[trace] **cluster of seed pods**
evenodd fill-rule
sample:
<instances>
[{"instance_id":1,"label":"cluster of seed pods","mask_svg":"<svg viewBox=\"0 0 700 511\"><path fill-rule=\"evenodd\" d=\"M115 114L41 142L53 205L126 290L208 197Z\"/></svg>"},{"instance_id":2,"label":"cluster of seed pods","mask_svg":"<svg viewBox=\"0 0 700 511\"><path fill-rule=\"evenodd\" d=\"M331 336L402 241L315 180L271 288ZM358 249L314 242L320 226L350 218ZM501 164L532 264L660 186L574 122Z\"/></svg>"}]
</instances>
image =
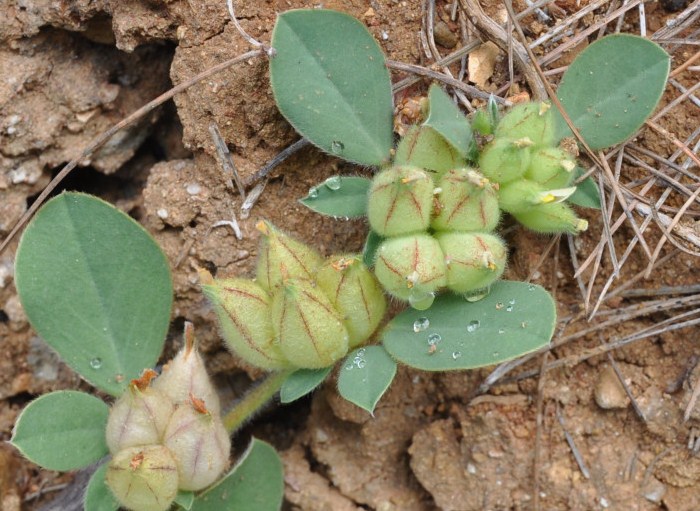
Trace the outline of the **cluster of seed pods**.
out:
<instances>
[{"instance_id":1,"label":"cluster of seed pods","mask_svg":"<svg viewBox=\"0 0 700 511\"><path fill-rule=\"evenodd\" d=\"M107 444L112 455L106 475L107 484L123 508L136 511L164 511L170 508L179 490L198 491L214 483L229 465L230 439L221 419L220 402L196 347L192 325L188 323L185 328L185 347L165 367L160 377L154 370L145 370L141 378L132 381L124 394L116 401L109 414L106 431Z\"/></svg>"},{"instance_id":2,"label":"cluster of seed pods","mask_svg":"<svg viewBox=\"0 0 700 511\"><path fill-rule=\"evenodd\" d=\"M571 208L564 202L577 188L570 186L576 166L575 157L555 146L555 123L549 103L535 102L517 105L497 124L492 141L484 147L479 159L480 170L488 178L498 184L498 201L501 209L512 214L521 224L537 232L548 233L568 232L574 234L587 229L587 222L577 217Z\"/></svg>"},{"instance_id":3,"label":"cluster of seed pods","mask_svg":"<svg viewBox=\"0 0 700 511\"><path fill-rule=\"evenodd\" d=\"M441 172L433 172L409 165L396 165L380 172L373 180L368 198L368 219L373 230L385 238L376 253L375 274L386 290L396 298L407 301L416 309L427 309L432 304L436 291L445 287L457 293L467 295L478 293L501 276L506 265L507 253L503 241L492 232L499 222L499 207L496 187L476 170L469 168L458 168Z\"/></svg>"},{"instance_id":4,"label":"cluster of seed pods","mask_svg":"<svg viewBox=\"0 0 700 511\"><path fill-rule=\"evenodd\" d=\"M330 366L344 356L349 350L367 341L378 326L386 310L386 300L379 284L358 255L336 255L324 260L318 252L283 233L267 222L259 222L258 227L262 235L255 280L237 278L225 279L214 279L205 271L199 272L203 291L214 306L226 343L241 358L252 365L267 370L302 368L314 369Z\"/></svg>"}]
</instances>

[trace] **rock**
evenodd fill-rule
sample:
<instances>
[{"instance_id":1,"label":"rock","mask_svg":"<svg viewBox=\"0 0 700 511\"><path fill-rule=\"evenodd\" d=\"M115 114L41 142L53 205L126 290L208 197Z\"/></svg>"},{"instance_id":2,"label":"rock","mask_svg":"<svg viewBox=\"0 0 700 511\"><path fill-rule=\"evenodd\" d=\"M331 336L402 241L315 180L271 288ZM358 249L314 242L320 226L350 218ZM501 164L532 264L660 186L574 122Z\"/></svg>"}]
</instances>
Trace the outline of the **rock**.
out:
<instances>
[{"instance_id":1,"label":"rock","mask_svg":"<svg viewBox=\"0 0 700 511\"><path fill-rule=\"evenodd\" d=\"M596 403L603 409L625 409L629 404L629 399L624 390L614 370L611 366L607 366L601 369L595 388L594 395Z\"/></svg>"},{"instance_id":2,"label":"rock","mask_svg":"<svg viewBox=\"0 0 700 511\"><path fill-rule=\"evenodd\" d=\"M434 34L435 42L441 46L445 48L450 49L454 48L457 44L458 40L456 35L451 31L449 27L446 23L442 21L438 21L434 27Z\"/></svg>"}]
</instances>

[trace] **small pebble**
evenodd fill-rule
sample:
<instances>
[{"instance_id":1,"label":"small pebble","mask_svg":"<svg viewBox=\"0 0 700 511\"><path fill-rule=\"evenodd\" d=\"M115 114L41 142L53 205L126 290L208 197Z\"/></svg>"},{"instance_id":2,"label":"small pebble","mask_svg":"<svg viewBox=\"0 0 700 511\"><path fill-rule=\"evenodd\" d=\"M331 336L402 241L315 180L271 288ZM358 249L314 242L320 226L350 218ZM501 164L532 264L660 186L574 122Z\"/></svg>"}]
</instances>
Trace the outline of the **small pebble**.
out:
<instances>
[{"instance_id":1,"label":"small pebble","mask_svg":"<svg viewBox=\"0 0 700 511\"><path fill-rule=\"evenodd\" d=\"M602 409L623 409L628 406L629 400L614 370L611 366L606 366L600 371L594 392L595 401Z\"/></svg>"},{"instance_id":2,"label":"small pebble","mask_svg":"<svg viewBox=\"0 0 700 511\"><path fill-rule=\"evenodd\" d=\"M448 49L454 48L457 44L458 40L456 35L451 31L449 27L446 23L442 21L438 21L434 27L434 34L435 42L441 46Z\"/></svg>"}]
</instances>

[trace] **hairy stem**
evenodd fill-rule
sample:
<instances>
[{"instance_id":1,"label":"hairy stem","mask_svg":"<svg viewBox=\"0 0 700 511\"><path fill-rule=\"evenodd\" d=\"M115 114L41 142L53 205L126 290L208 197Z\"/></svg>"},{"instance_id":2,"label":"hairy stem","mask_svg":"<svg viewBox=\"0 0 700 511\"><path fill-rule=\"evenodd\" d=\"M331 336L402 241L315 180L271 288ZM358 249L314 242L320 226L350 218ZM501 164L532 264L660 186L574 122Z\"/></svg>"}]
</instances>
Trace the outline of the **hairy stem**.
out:
<instances>
[{"instance_id":1,"label":"hairy stem","mask_svg":"<svg viewBox=\"0 0 700 511\"><path fill-rule=\"evenodd\" d=\"M278 392L286 378L290 375L292 371L282 371L271 373L260 383L250 391L222 418L227 431L231 434L236 431L271 399Z\"/></svg>"}]
</instances>

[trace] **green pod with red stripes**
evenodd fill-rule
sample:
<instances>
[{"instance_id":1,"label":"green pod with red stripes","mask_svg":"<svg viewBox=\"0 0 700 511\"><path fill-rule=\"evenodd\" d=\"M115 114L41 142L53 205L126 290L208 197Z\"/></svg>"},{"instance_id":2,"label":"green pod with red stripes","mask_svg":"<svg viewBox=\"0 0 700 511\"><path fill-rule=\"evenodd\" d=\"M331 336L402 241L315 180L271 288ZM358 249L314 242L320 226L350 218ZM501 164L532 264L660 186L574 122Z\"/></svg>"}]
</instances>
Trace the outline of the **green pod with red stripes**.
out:
<instances>
[{"instance_id":1,"label":"green pod with red stripes","mask_svg":"<svg viewBox=\"0 0 700 511\"><path fill-rule=\"evenodd\" d=\"M555 138L555 126L554 117L549 103L543 102L530 102L517 105L510 110L499 122L495 130L495 137L500 138L521 139L525 137L529 138L535 146L553 146Z\"/></svg>"},{"instance_id":2,"label":"green pod with red stripes","mask_svg":"<svg viewBox=\"0 0 700 511\"><path fill-rule=\"evenodd\" d=\"M500 216L500 212L496 188L489 180L475 170L467 168L451 170L444 174L438 183L433 217L431 221L431 227L437 231L491 231L497 226Z\"/></svg>"},{"instance_id":3,"label":"green pod with red stripes","mask_svg":"<svg viewBox=\"0 0 700 511\"><path fill-rule=\"evenodd\" d=\"M434 184L432 178L424 171L416 167L408 166L393 166L381 172L373 179L368 196L367 217L374 232L386 237L392 237L415 232L424 231L429 227L433 200Z\"/></svg>"},{"instance_id":4,"label":"green pod with red stripes","mask_svg":"<svg viewBox=\"0 0 700 511\"><path fill-rule=\"evenodd\" d=\"M503 241L495 234L483 233L449 232L451 233L439 233L435 236L445 256L446 266L446 283L448 288L456 293L467 294L490 285L498 279L504 272L507 260L507 252Z\"/></svg>"},{"instance_id":5,"label":"green pod with red stripes","mask_svg":"<svg viewBox=\"0 0 700 511\"><path fill-rule=\"evenodd\" d=\"M349 335L340 315L328 298L313 282L300 279L288 279L274 291L271 304L271 316L273 329L276 335L281 352L292 365L301 368L316 369L330 366L346 354L349 347Z\"/></svg>"}]
</instances>

